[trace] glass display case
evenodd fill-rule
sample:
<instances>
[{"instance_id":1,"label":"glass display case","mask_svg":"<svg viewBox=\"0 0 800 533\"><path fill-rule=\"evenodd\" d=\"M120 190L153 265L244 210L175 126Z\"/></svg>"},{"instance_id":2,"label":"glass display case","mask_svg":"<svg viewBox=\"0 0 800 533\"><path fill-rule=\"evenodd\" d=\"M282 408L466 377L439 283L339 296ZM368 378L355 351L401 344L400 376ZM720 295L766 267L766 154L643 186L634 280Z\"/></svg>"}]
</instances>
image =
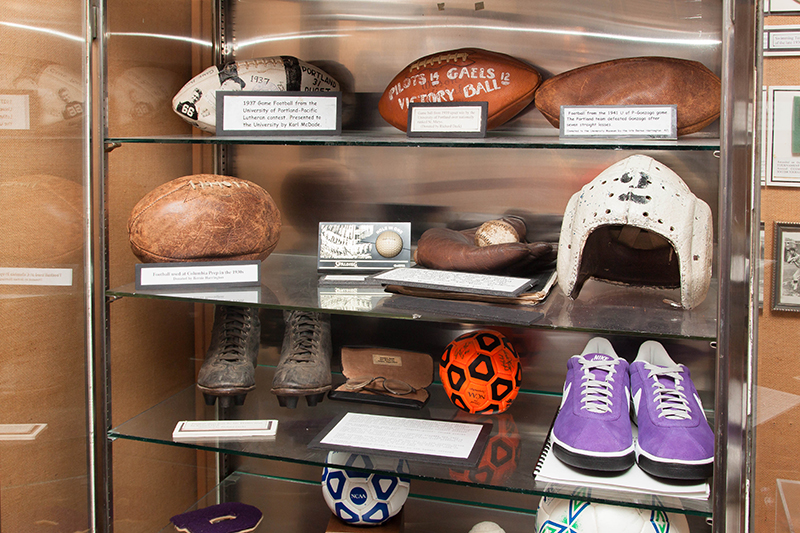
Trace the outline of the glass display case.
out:
<instances>
[{"instance_id":1,"label":"glass display case","mask_svg":"<svg viewBox=\"0 0 800 533\"><path fill-rule=\"evenodd\" d=\"M93 440L87 429L92 422L91 387L91 341L87 338L91 312L92 285L90 225L89 126L91 99L88 57L90 29L86 2L71 1L5 2L0 20L5 45L0 60L0 195L0 307L2 346L0 350L0 397L4 405L0 414L0 530L5 531L35 531L47 526L71 531L88 530L94 526L91 512L93 480L91 460L87 461Z\"/></svg>"},{"instance_id":2,"label":"glass display case","mask_svg":"<svg viewBox=\"0 0 800 533\"><path fill-rule=\"evenodd\" d=\"M492 425L490 440L511 450L511 464L461 469L409 460L411 494L404 516L407 531L466 531L477 522L491 519L510 531L533 528L537 506L543 494L686 515L693 530L743 531L747 528L749 454L750 266L756 9L752 2L657 2L629 0L519 2L511 0L484 2L245 0L171 0L167 2L105 1L99 8L102 153L96 181L102 206L101 263L96 269L97 284L105 289L106 305L96 313L100 430L108 440L100 448L103 488L97 518L113 531L158 531L169 526L170 516L223 501L245 501L262 508L272 521L291 531L322 531L329 516L318 482L328 454L308 445L341 412L360 412L428 419L478 421ZM512 308L514 314L537 316L525 322L497 317L490 304L479 317L394 306L392 293L321 285L316 260L318 222L411 222L413 244L429 228L464 228L508 214L524 218L530 241L557 242L564 213L571 196L611 164L642 153L675 170L693 193L710 206L713 224L713 272L707 297L693 309L680 308L680 289L632 288L590 279L574 300L556 286L540 305ZM673 140L604 138L572 140L561 135L533 105L481 138L413 138L387 124L378 113L378 101L397 71L424 55L467 47L502 52L530 64L546 78L585 65L632 56L674 57L701 63L722 79L721 117L700 131ZM715 470L708 498L660 497L641 491L581 488L536 480L533 475L561 402L567 362L594 336L608 337L622 358L632 361L644 340L659 340L677 362L687 365L716 436ZM460 334L486 327L502 332L515 345L523 367L519 397L505 414L478 416L460 411L448 398L438 377L429 388L430 400L420 411L323 399L317 406L281 407L270 389L280 354L286 309L331 314L334 383L342 383L341 346L368 345L425 352L437 362L446 345ZM217 174L249 180L269 192L281 212L282 228L277 248L260 264L260 286L252 291L154 291L135 288L135 257L128 238L128 218L139 200L158 185L191 174ZM218 136L192 127L172 110L172 99L185 83L212 65L272 56L293 56L322 68L342 84L342 126L339 135ZM215 306L235 304L257 309L262 324L255 387L241 406L207 405L195 384L209 341ZM181 420L241 420L277 419L279 432L274 440L177 442L171 433Z\"/></svg>"}]
</instances>

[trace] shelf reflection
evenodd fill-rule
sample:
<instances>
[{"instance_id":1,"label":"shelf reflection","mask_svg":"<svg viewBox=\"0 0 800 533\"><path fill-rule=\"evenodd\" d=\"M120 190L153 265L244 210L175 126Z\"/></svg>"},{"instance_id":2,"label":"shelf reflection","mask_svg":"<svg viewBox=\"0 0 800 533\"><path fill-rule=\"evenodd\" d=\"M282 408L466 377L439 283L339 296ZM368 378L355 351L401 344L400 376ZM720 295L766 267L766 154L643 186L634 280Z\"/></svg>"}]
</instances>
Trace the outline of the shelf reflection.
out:
<instances>
[{"instance_id":1,"label":"shelf reflection","mask_svg":"<svg viewBox=\"0 0 800 533\"><path fill-rule=\"evenodd\" d=\"M246 303L261 307L302 309L347 314L358 314L377 317L456 323L466 322L499 326L511 326L523 324L541 328L601 332L605 334L633 334L706 340L716 340L717 279L712 279L708 295L703 303L690 311L674 306L680 299L679 289L663 290L651 288L624 287L594 280L587 281L578 299L570 301L557 286L540 306L500 306L504 311L511 309L510 317L505 323L494 315L491 304L474 304L486 307L486 318L475 318L472 311L467 315L443 314L430 308L426 298L417 298L420 307L397 308L388 302L397 297L373 287L353 291L353 287L320 287L315 256L272 254L262 263L262 285L257 298L248 290L249 299L241 299L241 292L177 291L137 291L133 283L107 291L107 296L149 298L217 303ZM543 317L531 323L524 315L532 313L542 313Z\"/></svg>"}]
</instances>

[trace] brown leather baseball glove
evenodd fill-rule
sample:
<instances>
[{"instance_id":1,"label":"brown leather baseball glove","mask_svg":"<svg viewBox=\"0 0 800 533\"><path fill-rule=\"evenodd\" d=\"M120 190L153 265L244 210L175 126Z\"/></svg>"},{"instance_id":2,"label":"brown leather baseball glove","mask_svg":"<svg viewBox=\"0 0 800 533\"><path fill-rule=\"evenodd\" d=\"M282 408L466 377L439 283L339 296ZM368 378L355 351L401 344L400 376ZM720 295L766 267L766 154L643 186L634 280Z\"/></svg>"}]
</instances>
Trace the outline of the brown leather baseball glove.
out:
<instances>
[{"instance_id":1,"label":"brown leather baseball glove","mask_svg":"<svg viewBox=\"0 0 800 533\"><path fill-rule=\"evenodd\" d=\"M525 242L527 229L523 220L518 217L508 216L501 219L515 226L521 242L491 245L480 247L475 244L475 234L477 227L459 231L446 228L433 228L425 231L419 240L414 259L418 265L432 269L503 275L524 276L531 276L554 265L557 249L554 244L543 242L529 243Z\"/></svg>"}]
</instances>

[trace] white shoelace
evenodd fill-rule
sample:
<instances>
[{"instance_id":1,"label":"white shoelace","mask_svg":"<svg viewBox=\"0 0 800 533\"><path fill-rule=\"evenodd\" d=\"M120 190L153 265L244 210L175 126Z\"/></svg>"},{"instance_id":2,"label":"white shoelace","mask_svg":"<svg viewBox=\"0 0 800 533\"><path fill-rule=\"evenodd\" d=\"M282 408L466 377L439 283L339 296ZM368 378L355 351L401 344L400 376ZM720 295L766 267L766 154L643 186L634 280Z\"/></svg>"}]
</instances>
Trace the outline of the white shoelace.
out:
<instances>
[{"instance_id":1,"label":"white shoelace","mask_svg":"<svg viewBox=\"0 0 800 533\"><path fill-rule=\"evenodd\" d=\"M649 363L645 363L645 368L649 370L648 379L653 379L654 384L653 396L659 410L659 418L663 417L674 420L691 419L691 411L682 384L683 378L680 373L682 369L680 365L665 367L657 366ZM658 380L662 377L666 377L674 381L674 388L668 388Z\"/></svg>"},{"instance_id":2,"label":"white shoelace","mask_svg":"<svg viewBox=\"0 0 800 533\"><path fill-rule=\"evenodd\" d=\"M612 385L619 360L601 361L589 361L581 358L580 364L583 371L581 397L582 408L594 413L606 413L611 411L612 407ZM597 380L592 372L593 368L607 372L604 380Z\"/></svg>"}]
</instances>

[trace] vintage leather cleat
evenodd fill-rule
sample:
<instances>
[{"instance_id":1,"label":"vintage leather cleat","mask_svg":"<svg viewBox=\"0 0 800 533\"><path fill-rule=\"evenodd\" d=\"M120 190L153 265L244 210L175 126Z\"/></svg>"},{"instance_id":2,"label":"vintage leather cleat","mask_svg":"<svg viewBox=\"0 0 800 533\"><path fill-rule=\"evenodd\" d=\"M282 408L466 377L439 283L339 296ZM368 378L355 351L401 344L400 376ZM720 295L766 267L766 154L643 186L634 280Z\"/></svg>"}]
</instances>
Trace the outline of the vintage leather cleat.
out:
<instances>
[{"instance_id":1,"label":"vintage leather cleat","mask_svg":"<svg viewBox=\"0 0 800 533\"><path fill-rule=\"evenodd\" d=\"M331 377L330 364L332 351L330 318L329 314L303 311L284 311L285 329L280 358L276 369L271 392L277 396L281 407L296 408L299 397L305 397L308 406L314 406L324 398L324 393L331 389Z\"/></svg>"},{"instance_id":2,"label":"vintage leather cleat","mask_svg":"<svg viewBox=\"0 0 800 533\"><path fill-rule=\"evenodd\" d=\"M198 376L197 385L198 389L203 392L206 405L213 405L218 397L222 407L230 407L232 403L238 406L243 404L247 393L255 388L255 368L259 350L260 330L260 323L257 309L236 306L216 305L211 342Z\"/></svg>"}]
</instances>

